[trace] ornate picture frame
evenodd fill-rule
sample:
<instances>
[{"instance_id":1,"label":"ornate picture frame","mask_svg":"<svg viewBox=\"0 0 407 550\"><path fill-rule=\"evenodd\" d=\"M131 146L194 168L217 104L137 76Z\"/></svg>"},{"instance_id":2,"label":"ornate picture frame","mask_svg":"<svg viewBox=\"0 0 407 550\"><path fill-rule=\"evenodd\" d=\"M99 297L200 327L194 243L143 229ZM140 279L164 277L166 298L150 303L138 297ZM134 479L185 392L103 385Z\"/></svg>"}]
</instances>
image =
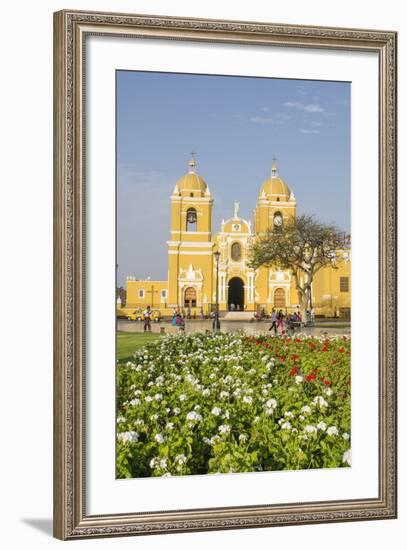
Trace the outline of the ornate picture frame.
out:
<instances>
[{"instance_id":1,"label":"ornate picture frame","mask_svg":"<svg viewBox=\"0 0 407 550\"><path fill-rule=\"evenodd\" d=\"M262 527L395 518L397 513L397 468L396 414L397 410L396 283L396 188L397 90L396 79L397 33L388 31L314 27L261 23L74 11L64 10L54 14L54 537L65 539ZM87 331L87 243L86 216L88 207L86 189L86 43L90 36L108 36L112 38L142 38L178 41L308 49L368 52L377 55L378 69L379 125L378 145L379 173L377 205L379 261L377 267L379 285L377 293L378 309L378 375L377 385L378 407L378 495L374 498L368 498L274 504L260 502L256 505L173 510L136 512L90 515L87 510L87 426L86 422L87 398L86 353Z\"/></svg>"}]
</instances>

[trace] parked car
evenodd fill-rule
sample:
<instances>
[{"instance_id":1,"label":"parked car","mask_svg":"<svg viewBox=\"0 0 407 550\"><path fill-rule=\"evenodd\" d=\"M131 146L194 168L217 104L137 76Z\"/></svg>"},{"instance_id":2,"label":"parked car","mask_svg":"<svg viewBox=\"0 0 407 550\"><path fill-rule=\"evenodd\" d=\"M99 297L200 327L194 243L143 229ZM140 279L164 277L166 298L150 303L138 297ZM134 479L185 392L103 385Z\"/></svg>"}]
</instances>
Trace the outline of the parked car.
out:
<instances>
[{"instance_id":1,"label":"parked car","mask_svg":"<svg viewBox=\"0 0 407 550\"><path fill-rule=\"evenodd\" d=\"M144 309L138 309L133 312L128 314L126 318L130 321L144 321ZM150 315L151 321L155 322L159 322L161 319L161 315L159 310L152 310Z\"/></svg>"}]
</instances>

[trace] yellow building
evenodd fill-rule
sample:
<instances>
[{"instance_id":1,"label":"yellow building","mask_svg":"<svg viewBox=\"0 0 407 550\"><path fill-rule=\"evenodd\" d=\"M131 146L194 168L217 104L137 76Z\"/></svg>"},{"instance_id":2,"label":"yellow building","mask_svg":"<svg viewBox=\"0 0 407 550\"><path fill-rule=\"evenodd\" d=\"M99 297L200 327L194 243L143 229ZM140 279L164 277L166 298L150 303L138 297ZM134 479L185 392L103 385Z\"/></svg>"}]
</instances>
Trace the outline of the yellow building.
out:
<instances>
[{"instance_id":1,"label":"yellow building","mask_svg":"<svg viewBox=\"0 0 407 550\"><path fill-rule=\"evenodd\" d=\"M263 310L267 313L274 307L291 313L298 307L298 295L290 272L264 267L254 270L248 266L248 252L253 240L262 235L271 227L278 228L288 219L296 216L296 200L293 192L277 174L277 165L273 163L270 177L261 184L253 216L253 224L239 217L239 203L235 203L233 217L222 221L220 232L212 233L212 219L213 199L208 185L196 172L196 163L193 157L189 162L189 171L177 181L170 198L171 218L171 233L168 242L168 281L138 280L134 277L127 277L126 287L127 293L126 309L150 306L154 309L159 309L162 315L169 315L178 308L197 316L206 315L213 311L216 300L216 263L214 253L220 251L218 281L219 307L220 311L240 310L251 314ZM316 273L312 286L312 300L316 315L350 317L350 250L344 250L337 269L326 267Z\"/></svg>"}]
</instances>

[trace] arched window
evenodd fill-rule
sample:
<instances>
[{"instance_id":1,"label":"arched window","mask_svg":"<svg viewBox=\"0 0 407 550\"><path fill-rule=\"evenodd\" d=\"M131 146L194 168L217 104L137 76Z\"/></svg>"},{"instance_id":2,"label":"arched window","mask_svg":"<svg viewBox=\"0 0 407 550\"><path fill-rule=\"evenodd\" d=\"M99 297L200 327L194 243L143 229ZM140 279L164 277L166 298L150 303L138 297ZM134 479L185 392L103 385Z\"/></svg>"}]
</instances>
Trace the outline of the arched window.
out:
<instances>
[{"instance_id":1,"label":"arched window","mask_svg":"<svg viewBox=\"0 0 407 550\"><path fill-rule=\"evenodd\" d=\"M236 242L234 242L231 247L231 257L233 261L240 261L242 257L242 251L240 243Z\"/></svg>"},{"instance_id":2,"label":"arched window","mask_svg":"<svg viewBox=\"0 0 407 550\"><path fill-rule=\"evenodd\" d=\"M184 307L196 307L197 300L196 295L196 289L192 287L188 287L185 291L184 296Z\"/></svg>"},{"instance_id":3,"label":"arched window","mask_svg":"<svg viewBox=\"0 0 407 550\"><path fill-rule=\"evenodd\" d=\"M195 209L190 207L187 211L186 216L186 231L189 232L196 232L197 230L197 213Z\"/></svg>"},{"instance_id":4,"label":"arched window","mask_svg":"<svg viewBox=\"0 0 407 550\"><path fill-rule=\"evenodd\" d=\"M286 301L285 290L282 288L277 288L274 293L274 307L279 308L285 308L286 306Z\"/></svg>"}]
</instances>

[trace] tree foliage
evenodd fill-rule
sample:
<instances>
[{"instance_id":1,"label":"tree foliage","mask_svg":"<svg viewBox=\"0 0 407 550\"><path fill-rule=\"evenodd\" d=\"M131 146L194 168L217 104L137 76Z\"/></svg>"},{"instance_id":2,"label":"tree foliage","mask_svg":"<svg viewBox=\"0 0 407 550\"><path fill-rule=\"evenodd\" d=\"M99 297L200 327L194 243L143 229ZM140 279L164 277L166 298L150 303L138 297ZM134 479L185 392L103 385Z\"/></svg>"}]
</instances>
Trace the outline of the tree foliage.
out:
<instances>
[{"instance_id":1,"label":"tree foliage","mask_svg":"<svg viewBox=\"0 0 407 550\"><path fill-rule=\"evenodd\" d=\"M250 266L256 269L262 266L278 268L290 271L295 281L296 287L303 310L310 306L311 294L311 284L316 273L322 268L328 265L336 269L342 257L340 253L346 246L348 236L338 229L335 225L322 223L315 219L314 216L304 215L287 220L279 229L270 229L266 234L255 241L250 250Z\"/></svg>"}]
</instances>

